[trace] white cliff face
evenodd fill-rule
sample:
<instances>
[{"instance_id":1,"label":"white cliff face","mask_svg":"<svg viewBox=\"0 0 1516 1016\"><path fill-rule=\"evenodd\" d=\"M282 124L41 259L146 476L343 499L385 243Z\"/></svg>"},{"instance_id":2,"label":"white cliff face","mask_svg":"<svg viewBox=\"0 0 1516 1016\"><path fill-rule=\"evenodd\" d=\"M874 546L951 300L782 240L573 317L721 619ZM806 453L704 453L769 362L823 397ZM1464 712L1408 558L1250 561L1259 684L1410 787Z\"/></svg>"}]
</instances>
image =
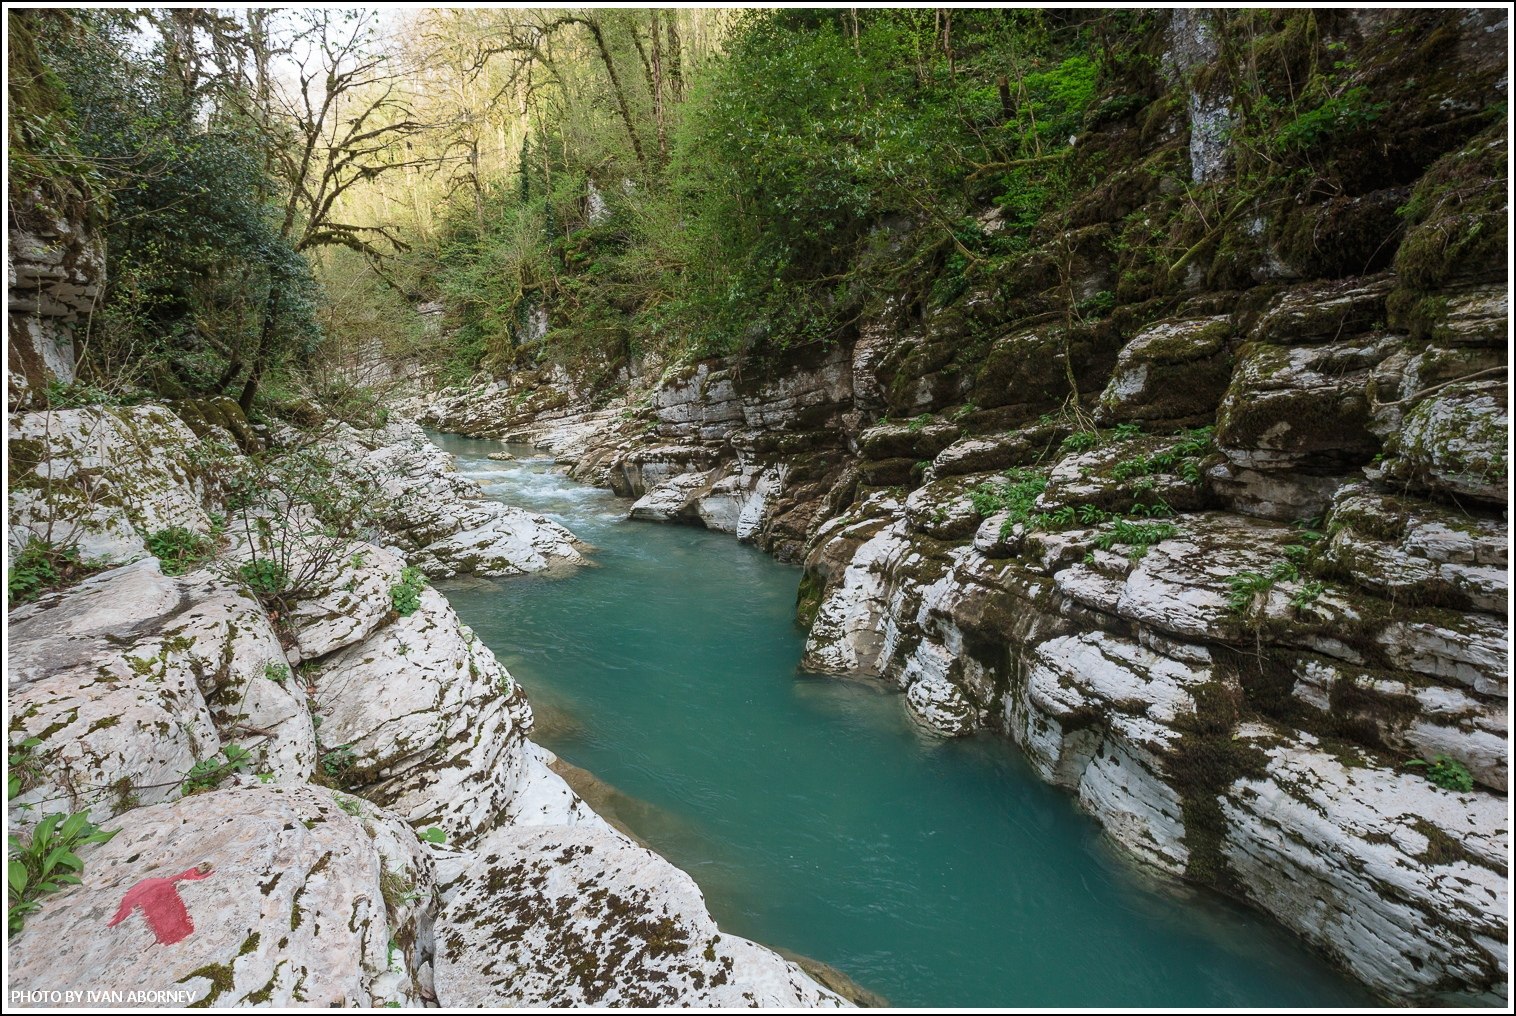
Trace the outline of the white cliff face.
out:
<instances>
[{"instance_id":1,"label":"white cliff face","mask_svg":"<svg viewBox=\"0 0 1516 1016\"><path fill-rule=\"evenodd\" d=\"M76 544L83 558L126 562L146 556L145 536L158 530L178 525L204 535L209 532L204 471L196 456L201 442L177 416L161 405L124 407L94 407L20 414L12 418L9 450L16 467L10 495L9 532L12 547L19 548L29 539L48 540L59 545Z\"/></svg>"},{"instance_id":2,"label":"white cliff face","mask_svg":"<svg viewBox=\"0 0 1516 1016\"><path fill-rule=\"evenodd\" d=\"M83 849L83 884L47 895L9 945L14 983L60 990L167 988L187 991L182 1003L261 1006L394 1006L503 1004L846 1005L773 951L719 932L691 878L613 829L548 768L552 756L528 742L532 714L521 689L436 590L421 588L415 609L402 615L391 597L405 564L396 551L354 539L341 544L289 611L263 606L236 576L255 537L243 537L183 576L165 576L154 557L109 570L11 612L9 695L15 742L34 737L10 819L21 835L47 813L82 811L117 834L106 844ZM409 471L387 491L409 492L448 475L423 448L376 443L337 450ZM106 437L91 452L107 464L125 459ZM446 527L431 515L410 531L418 541ZM148 434L184 437L154 413ZM292 562L316 555L318 547L293 547ZM567 532L550 542L573 551Z\"/></svg>"}]
</instances>

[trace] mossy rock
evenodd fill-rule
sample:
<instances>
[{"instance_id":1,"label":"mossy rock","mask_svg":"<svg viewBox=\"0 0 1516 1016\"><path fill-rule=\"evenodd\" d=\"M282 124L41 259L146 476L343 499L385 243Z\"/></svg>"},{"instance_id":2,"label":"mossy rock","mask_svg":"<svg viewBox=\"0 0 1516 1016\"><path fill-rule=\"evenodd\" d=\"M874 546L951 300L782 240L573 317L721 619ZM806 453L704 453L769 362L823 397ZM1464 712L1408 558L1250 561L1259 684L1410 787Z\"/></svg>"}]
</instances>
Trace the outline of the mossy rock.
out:
<instances>
[{"instance_id":1,"label":"mossy rock","mask_svg":"<svg viewBox=\"0 0 1516 1016\"><path fill-rule=\"evenodd\" d=\"M166 404L200 439L213 439L229 433L243 453L251 454L263 449L263 441L252 428L238 403L229 397L176 400Z\"/></svg>"},{"instance_id":2,"label":"mossy rock","mask_svg":"<svg viewBox=\"0 0 1516 1016\"><path fill-rule=\"evenodd\" d=\"M1233 362L1228 346L1233 327L1225 317L1187 321L1166 321L1148 327L1123 348L1100 403L1100 421L1106 423L1134 420L1160 422L1172 426L1195 425L1212 419L1231 379Z\"/></svg>"},{"instance_id":3,"label":"mossy rock","mask_svg":"<svg viewBox=\"0 0 1516 1016\"><path fill-rule=\"evenodd\" d=\"M1385 473L1417 489L1501 505L1507 504L1509 426L1506 385L1470 383L1452 385L1417 404L1406 416L1397 435L1389 442Z\"/></svg>"}]
</instances>

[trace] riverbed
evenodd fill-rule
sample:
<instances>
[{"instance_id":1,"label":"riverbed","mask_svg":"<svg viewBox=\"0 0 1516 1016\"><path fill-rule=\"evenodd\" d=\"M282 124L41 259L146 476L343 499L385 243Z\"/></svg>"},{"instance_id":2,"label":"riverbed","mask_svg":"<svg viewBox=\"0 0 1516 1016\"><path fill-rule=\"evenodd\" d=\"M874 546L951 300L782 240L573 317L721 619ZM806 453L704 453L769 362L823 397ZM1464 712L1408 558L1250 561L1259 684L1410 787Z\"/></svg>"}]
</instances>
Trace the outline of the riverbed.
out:
<instances>
[{"instance_id":1,"label":"riverbed","mask_svg":"<svg viewBox=\"0 0 1516 1016\"><path fill-rule=\"evenodd\" d=\"M949 741L919 729L884 683L819 677L798 672L804 635L793 620L800 573L721 533L625 520L628 502L571 480L533 449L443 435L432 435L492 497L551 516L595 547L593 566L561 579L450 580L437 585L525 688L539 718L535 740L609 784L604 805L636 835L696 878L723 930L823 961L899 1006L1365 1006L1376 1000L1268 919L1216 896L1155 880L1115 852L1070 796L1039 781L1009 741L987 736ZM486 459L503 448L520 456L515 462Z\"/></svg>"}]
</instances>

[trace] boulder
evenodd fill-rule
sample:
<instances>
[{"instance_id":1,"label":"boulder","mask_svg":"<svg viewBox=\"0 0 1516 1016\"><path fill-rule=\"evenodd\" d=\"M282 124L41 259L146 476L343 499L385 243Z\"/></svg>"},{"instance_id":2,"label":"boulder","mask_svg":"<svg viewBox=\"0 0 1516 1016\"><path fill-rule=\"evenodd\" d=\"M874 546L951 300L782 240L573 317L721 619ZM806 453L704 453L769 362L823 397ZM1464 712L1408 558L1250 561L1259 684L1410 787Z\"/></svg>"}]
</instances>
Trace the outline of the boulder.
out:
<instances>
[{"instance_id":1,"label":"boulder","mask_svg":"<svg viewBox=\"0 0 1516 1016\"><path fill-rule=\"evenodd\" d=\"M259 605L233 584L209 571L176 578L164 577L152 559L107 572L13 612L10 623L12 736L15 741L37 738L23 777L24 792L12 802L13 820L29 824L47 810L87 810L97 823L137 806L174 799L190 787L183 782L196 763L226 764L222 746L235 744L251 753L245 767L289 782L308 779L315 761L314 732L303 693L289 677L282 646Z\"/></svg>"},{"instance_id":2,"label":"boulder","mask_svg":"<svg viewBox=\"0 0 1516 1016\"><path fill-rule=\"evenodd\" d=\"M431 928L435 906L431 859L412 831L402 821L364 802L308 785L231 788L127 812L112 823L114 838L83 853L83 883L47 897L9 944L10 976L14 988L71 991L183 991L183 996L158 1000L160 1005L314 1007L419 1006L431 993L425 970L432 953Z\"/></svg>"},{"instance_id":3,"label":"boulder","mask_svg":"<svg viewBox=\"0 0 1516 1016\"><path fill-rule=\"evenodd\" d=\"M1211 420L1231 378L1232 360L1228 345L1233 329L1226 316L1185 320L1163 321L1143 329L1120 351L1115 370L1100 399L1100 422L1150 421L1168 426L1188 426Z\"/></svg>"},{"instance_id":4,"label":"boulder","mask_svg":"<svg viewBox=\"0 0 1516 1016\"><path fill-rule=\"evenodd\" d=\"M751 942L722 933L714 923L692 878L601 822L572 825L506 827L484 838L466 872L448 885L438 930L437 992L446 1005L469 1007L627 1006L632 1007L841 1007L847 1003L814 982L795 964Z\"/></svg>"},{"instance_id":5,"label":"boulder","mask_svg":"<svg viewBox=\"0 0 1516 1016\"><path fill-rule=\"evenodd\" d=\"M1385 472L1415 489L1504 506L1508 497L1508 449L1510 432L1507 408L1508 397L1504 384L1472 382L1447 386L1422 400L1406 414L1400 430L1388 445Z\"/></svg>"},{"instance_id":6,"label":"boulder","mask_svg":"<svg viewBox=\"0 0 1516 1016\"><path fill-rule=\"evenodd\" d=\"M400 617L364 641L325 658L306 672L314 686L323 749L318 775L400 814L416 825L442 827L451 842L465 844L494 823L507 806L521 775L523 742L531 724L530 708L518 686L437 591L425 588L415 613Z\"/></svg>"},{"instance_id":7,"label":"boulder","mask_svg":"<svg viewBox=\"0 0 1516 1016\"><path fill-rule=\"evenodd\" d=\"M34 537L62 546L76 543L83 559L128 562L148 555L145 538L157 530L180 526L206 536L212 528L206 505L206 469L212 453L179 418L162 406L100 406L19 414L12 418L7 448L10 483L9 520L11 545L18 548Z\"/></svg>"}]
</instances>

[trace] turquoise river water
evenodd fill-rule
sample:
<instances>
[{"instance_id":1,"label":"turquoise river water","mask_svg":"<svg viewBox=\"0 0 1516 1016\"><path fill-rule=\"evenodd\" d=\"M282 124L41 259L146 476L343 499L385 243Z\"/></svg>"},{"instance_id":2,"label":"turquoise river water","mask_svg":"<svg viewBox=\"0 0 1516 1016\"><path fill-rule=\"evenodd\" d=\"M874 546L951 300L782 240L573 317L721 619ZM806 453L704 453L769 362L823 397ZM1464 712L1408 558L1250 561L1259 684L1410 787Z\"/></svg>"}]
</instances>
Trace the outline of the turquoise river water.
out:
<instances>
[{"instance_id":1,"label":"turquoise river water","mask_svg":"<svg viewBox=\"0 0 1516 1016\"><path fill-rule=\"evenodd\" d=\"M1365 1006L1375 1001L1267 919L1214 897L1151 882L1117 855L1068 795L1040 782L1010 743L994 737L943 740L915 728L898 697L877 683L807 676L797 671L804 637L792 618L799 573L724 534L624 520L627 502L570 480L526 448L515 463L487 460L499 443L434 435L494 497L549 515L595 546L594 566L565 579L452 580L437 585L525 687L538 713L537 741L626 794L616 812L646 842L698 880L722 929L831 964L897 1006Z\"/></svg>"}]
</instances>

